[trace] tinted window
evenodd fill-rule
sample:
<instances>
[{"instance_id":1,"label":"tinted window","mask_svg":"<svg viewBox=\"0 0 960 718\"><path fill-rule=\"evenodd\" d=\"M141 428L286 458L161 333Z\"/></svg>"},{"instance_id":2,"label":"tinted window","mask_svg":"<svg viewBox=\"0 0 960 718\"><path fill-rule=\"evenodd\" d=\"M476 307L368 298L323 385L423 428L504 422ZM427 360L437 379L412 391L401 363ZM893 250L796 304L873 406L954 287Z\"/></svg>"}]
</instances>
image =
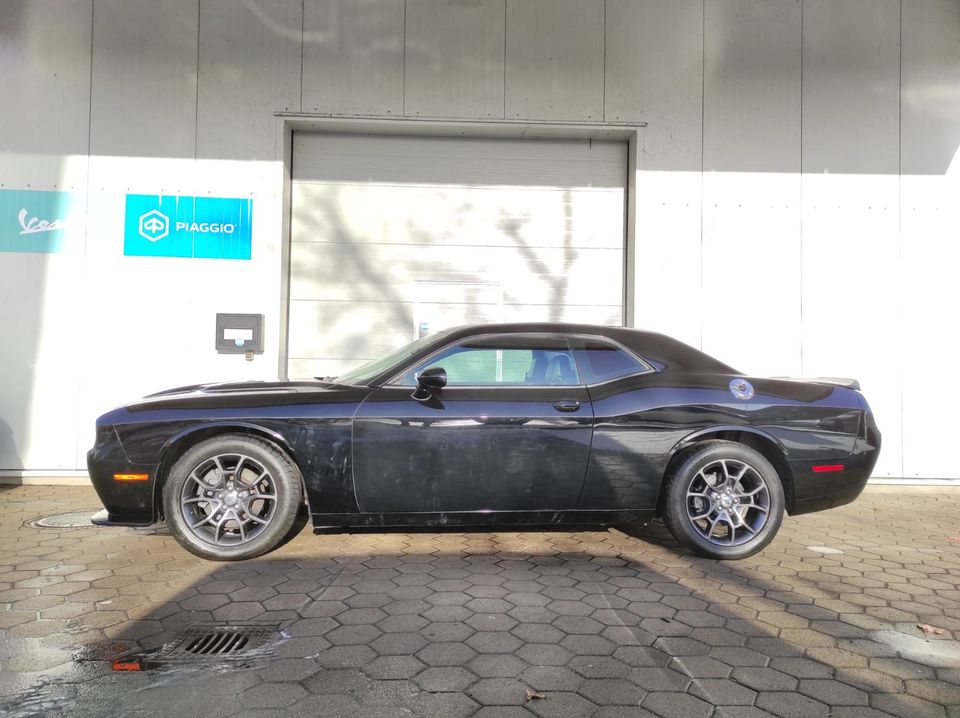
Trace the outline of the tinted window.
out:
<instances>
[{"instance_id":1,"label":"tinted window","mask_svg":"<svg viewBox=\"0 0 960 718\"><path fill-rule=\"evenodd\" d=\"M578 347L575 351L577 362L584 380L588 384L593 384L647 371L647 367L627 352L614 345L595 340L588 340L578 343Z\"/></svg>"},{"instance_id":2,"label":"tinted window","mask_svg":"<svg viewBox=\"0 0 960 718\"><path fill-rule=\"evenodd\" d=\"M448 386L507 385L547 386L554 385L575 385L580 383L575 362L566 341L562 339L546 337L506 336L470 340L448 349L406 373L399 383L407 385L415 384L417 375L425 369L432 367L442 367L447 373Z\"/></svg>"}]
</instances>

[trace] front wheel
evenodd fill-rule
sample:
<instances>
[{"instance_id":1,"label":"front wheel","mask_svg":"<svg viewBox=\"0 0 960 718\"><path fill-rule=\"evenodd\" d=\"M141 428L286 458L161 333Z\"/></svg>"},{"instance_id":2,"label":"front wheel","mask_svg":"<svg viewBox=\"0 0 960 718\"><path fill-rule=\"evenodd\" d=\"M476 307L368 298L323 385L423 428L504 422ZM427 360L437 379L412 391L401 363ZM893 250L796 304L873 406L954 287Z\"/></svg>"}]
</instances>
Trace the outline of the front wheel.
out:
<instances>
[{"instance_id":1,"label":"front wheel","mask_svg":"<svg viewBox=\"0 0 960 718\"><path fill-rule=\"evenodd\" d=\"M782 522L785 501L782 484L776 471L769 461L758 452L744 445L727 441L708 441L692 450L667 480L663 512L664 522L675 538L701 555L716 559L740 559L754 554L763 549L775 536Z\"/></svg>"},{"instance_id":2,"label":"front wheel","mask_svg":"<svg viewBox=\"0 0 960 718\"><path fill-rule=\"evenodd\" d=\"M205 440L187 450L173 465L163 491L163 503L166 520L178 542L195 555L214 560L237 560L255 557L275 548L289 533L297 515L302 496L300 475L295 465L281 452L264 440L242 435L226 435Z\"/></svg>"}]
</instances>

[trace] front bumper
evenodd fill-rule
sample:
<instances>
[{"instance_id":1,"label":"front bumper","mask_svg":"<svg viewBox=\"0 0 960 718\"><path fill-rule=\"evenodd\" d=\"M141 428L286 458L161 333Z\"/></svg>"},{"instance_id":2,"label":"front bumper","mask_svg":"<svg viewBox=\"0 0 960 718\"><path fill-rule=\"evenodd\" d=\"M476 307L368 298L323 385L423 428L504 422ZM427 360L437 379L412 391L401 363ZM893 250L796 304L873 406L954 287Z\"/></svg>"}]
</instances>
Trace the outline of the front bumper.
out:
<instances>
[{"instance_id":1,"label":"front bumper","mask_svg":"<svg viewBox=\"0 0 960 718\"><path fill-rule=\"evenodd\" d=\"M87 465L91 481L105 509L94 516L93 523L100 525L144 526L153 523L157 519L154 497L154 489L158 466L151 464L141 464L130 462L125 453L113 426L98 426L95 446L87 453ZM118 481L113 477L118 474L147 474L147 481Z\"/></svg>"}]
</instances>

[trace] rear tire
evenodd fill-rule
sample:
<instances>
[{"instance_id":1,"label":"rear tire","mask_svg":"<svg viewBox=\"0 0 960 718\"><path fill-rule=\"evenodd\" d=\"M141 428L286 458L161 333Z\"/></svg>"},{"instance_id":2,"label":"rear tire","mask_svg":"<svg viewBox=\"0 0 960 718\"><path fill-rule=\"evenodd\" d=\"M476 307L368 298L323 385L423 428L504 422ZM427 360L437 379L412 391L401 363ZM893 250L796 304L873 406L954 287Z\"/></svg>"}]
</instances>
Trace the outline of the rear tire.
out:
<instances>
[{"instance_id":1,"label":"rear tire","mask_svg":"<svg viewBox=\"0 0 960 718\"><path fill-rule=\"evenodd\" d=\"M726 441L709 441L698 445L688 453L666 482L662 519L675 538L702 556L722 560L741 559L759 552L774 538L782 522L785 502L782 484L779 476L770 462L757 451L738 443Z\"/></svg>"},{"instance_id":2,"label":"rear tire","mask_svg":"<svg viewBox=\"0 0 960 718\"><path fill-rule=\"evenodd\" d=\"M298 469L288 457L269 443L254 437L232 434L208 439L188 449L173 465L163 490L163 503L166 520L178 542L191 553L212 560L241 560L261 555L278 546L290 533L302 502L302 482Z\"/></svg>"}]
</instances>

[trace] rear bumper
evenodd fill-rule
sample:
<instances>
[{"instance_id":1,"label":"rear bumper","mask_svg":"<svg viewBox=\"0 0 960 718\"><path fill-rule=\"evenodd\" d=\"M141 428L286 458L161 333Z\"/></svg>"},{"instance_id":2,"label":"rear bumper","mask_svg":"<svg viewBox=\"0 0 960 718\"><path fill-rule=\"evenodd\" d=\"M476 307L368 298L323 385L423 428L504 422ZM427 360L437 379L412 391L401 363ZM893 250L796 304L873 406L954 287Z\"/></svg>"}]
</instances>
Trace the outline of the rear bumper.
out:
<instances>
[{"instance_id":1,"label":"rear bumper","mask_svg":"<svg viewBox=\"0 0 960 718\"><path fill-rule=\"evenodd\" d=\"M793 477L793 501L787 508L789 514L798 515L845 505L855 500L862 492L873 471L880 454L881 437L871 412L867 408L863 432L856 440L852 454L843 461L789 461ZM813 467L825 464L843 466L840 471L815 472Z\"/></svg>"},{"instance_id":2,"label":"rear bumper","mask_svg":"<svg viewBox=\"0 0 960 718\"><path fill-rule=\"evenodd\" d=\"M96 443L87 455L87 465L91 481L105 509L93 517L93 523L100 525L117 525L138 526L149 525L155 521L154 488L158 466L151 464L138 464L129 461L113 428L98 426ZM148 478L142 481L119 481L114 479L114 474L146 474Z\"/></svg>"}]
</instances>

